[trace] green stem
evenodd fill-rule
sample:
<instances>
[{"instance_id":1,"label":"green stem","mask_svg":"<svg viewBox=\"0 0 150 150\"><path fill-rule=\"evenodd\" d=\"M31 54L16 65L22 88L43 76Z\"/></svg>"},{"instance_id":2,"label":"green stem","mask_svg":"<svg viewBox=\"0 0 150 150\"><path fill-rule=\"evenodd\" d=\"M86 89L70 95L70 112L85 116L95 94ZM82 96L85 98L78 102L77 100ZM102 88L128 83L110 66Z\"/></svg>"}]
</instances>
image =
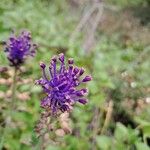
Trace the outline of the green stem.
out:
<instances>
[{"instance_id":1,"label":"green stem","mask_svg":"<svg viewBox=\"0 0 150 150\"><path fill-rule=\"evenodd\" d=\"M40 150L45 150L45 148L43 144L44 144L44 135L45 134L41 135L40 140Z\"/></svg>"},{"instance_id":2,"label":"green stem","mask_svg":"<svg viewBox=\"0 0 150 150\"><path fill-rule=\"evenodd\" d=\"M13 79L12 88L12 96L11 109L14 110L15 109L16 95L16 85L17 81L16 83L17 72L17 68L15 66Z\"/></svg>"},{"instance_id":3,"label":"green stem","mask_svg":"<svg viewBox=\"0 0 150 150\"><path fill-rule=\"evenodd\" d=\"M12 100L9 108L8 109L8 113L7 117L11 117L12 119L12 114L11 110L12 112L15 108L16 94L16 82L17 72L17 68L15 67L13 76L12 91ZM6 122L6 123L3 134L1 138L0 145L0 150L2 150L4 144L5 138L7 134L7 132L9 128L9 123L7 119Z\"/></svg>"},{"instance_id":4,"label":"green stem","mask_svg":"<svg viewBox=\"0 0 150 150\"><path fill-rule=\"evenodd\" d=\"M102 127L101 131L101 135L104 134L105 134L105 132L110 122L112 114L113 108L113 101L110 101L108 105L106 116L103 127Z\"/></svg>"}]
</instances>

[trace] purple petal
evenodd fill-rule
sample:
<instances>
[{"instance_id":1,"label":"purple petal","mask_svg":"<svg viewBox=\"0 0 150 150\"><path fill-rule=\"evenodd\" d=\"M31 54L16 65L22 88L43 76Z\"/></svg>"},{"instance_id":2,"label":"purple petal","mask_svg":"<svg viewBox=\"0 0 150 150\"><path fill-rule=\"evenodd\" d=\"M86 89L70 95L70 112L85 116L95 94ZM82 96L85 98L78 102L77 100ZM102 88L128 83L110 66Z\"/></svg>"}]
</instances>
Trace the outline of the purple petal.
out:
<instances>
[{"instance_id":1,"label":"purple petal","mask_svg":"<svg viewBox=\"0 0 150 150\"><path fill-rule=\"evenodd\" d=\"M85 104L89 101L87 99L83 98L82 98L77 101L83 104Z\"/></svg>"},{"instance_id":2,"label":"purple petal","mask_svg":"<svg viewBox=\"0 0 150 150\"><path fill-rule=\"evenodd\" d=\"M68 60L68 64L73 64L74 62L73 58L69 58Z\"/></svg>"},{"instance_id":3,"label":"purple petal","mask_svg":"<svg viewBox=\"0 0 150 150\"><path fill-rule=\"evenodd\" d=\"M64 62L64 54L62 53L60 54L59 55L59 60L62 62Z\"/></svg>"},{"instance_id":4,"label":"purple petal","mask_svg":"<svg viewBox=\"0 0 150 150\"><path fill-rule=\"evenodd\" d=\"M87 76L81 81L83 82L87 82L92 80L92 77L91 76Z\"/></svg>"},{"instance_id":5,"label":"purple petal","mask_svg":"<svg viewBox=\"0 0 150 150\"><path fill-rule=\"evenodd\" d=\"M83 75L84 71L85 72L84 68L81 68L79 74L80 76Z\"/></svg>"},{"instance_id":6,"label":"purple petal","mask_svg":"<svg viewBox=\"0 0 150 150\"><path fill-rule=\"evenodd\" d=\"M45 69L46 65L42 62L41 61L40 66L42 69Z\"/></svg>"}]
</instances>

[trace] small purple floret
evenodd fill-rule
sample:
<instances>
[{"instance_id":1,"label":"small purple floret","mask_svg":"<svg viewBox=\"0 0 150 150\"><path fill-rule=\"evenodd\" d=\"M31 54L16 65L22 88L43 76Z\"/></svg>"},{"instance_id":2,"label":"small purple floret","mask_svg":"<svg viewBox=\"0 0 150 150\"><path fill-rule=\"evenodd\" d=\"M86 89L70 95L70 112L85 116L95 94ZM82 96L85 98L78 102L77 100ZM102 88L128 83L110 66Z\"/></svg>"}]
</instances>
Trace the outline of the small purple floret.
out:
<instances>
[{"instance_id":1,"label":"small purple floret","mask_svg":"<svg viewBox=\"0 0 150 150\"><path fill-rule=\"evenodd\" d=\"M74 62L73 58L69 58L71 59L68 59L68 63L71 64L75 63Z\"/></svg>"},{"instance_id":2,"label":"small purple floret","mask_svg":"<svg viewBox=\"0 0 150 150\"><path fill-rule=\"evenodd\" d=\"M91 79L91 76L86 76L82 81L82 82L86 82L91 81L92 77Z\"/></svg>"},{"instance_id":3,"label":"small purple floret","mask_svg":"<svg viewBox=\"0 0 150 150\"><path fill-rule=\"evenodd\" d=\"M46 66L42 61L40 64L40 66L43 70Z\"/></svg>"},{"instance_id":4,"label":"small purple floret","mask_svg":"<svg viewBox=\"0 0 150 150\"><path fill-rule=\"evenodd\" d=\"M85 76L84 78L80 79L84 72L84 70L83 68L79 68L75 66L73 66L74 61L71 59L68 60L68 64L66 66L64 54L62 52L57 59L57 56L54 56L51 60L49 68L50 80L46 75L46 70L45 72L46 67L47 66L43 63L40 64L43 74L43 77L35 82L40 85L41 85L43 89L46 94L46 96L41 102L41 107L46 108L50 108L53 114L56 114L60 109L62 112L69 111L71 107L74 103L79 102L82 104L86 104L88 100L85 98L84 97L88 94L88 90L85 88L78 89L78 85L79 87L82 83L87 82L91 80L91 77L89 76ZM60 66L58 70L57 64L60 63Z\"/></svg>"},{"instance_id":5,"label":"small purple floret","mask_svg":"<svg viewBox=\"0 0 150 150\"><path fill-rule=\"evenodd\" d=\"M23 64L26 58L26 57L30 56L34 56L35 54L35 50L37 49L37 45L32 43L31 39L31 35L30 32L26 31L22 31L19 36L13 35L11 36L7 42L5 42L5 52L7 53L7 57L9 61L11 66L18 67L22 64Z\"/></svg>"},{"instance_id":6,"label":"small purple floret","mask_svg":"<svg viewBox=\"0 0 150 150\"><path fill-rule=\"evenodd\" d=\"M80 103L85 104L87 103L87 99L83 98L82 98L78 100Z\"/></svg>"}]
</instances>

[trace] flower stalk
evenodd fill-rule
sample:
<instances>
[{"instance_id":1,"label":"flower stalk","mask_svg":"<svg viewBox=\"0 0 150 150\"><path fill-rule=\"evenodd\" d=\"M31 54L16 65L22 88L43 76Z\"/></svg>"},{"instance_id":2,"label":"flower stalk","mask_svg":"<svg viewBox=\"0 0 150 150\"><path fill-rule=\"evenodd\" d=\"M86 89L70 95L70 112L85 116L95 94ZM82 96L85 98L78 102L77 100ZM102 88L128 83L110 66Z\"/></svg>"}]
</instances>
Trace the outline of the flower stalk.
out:
<instances>
[{"instance_id":1,"label":"flower stalk","mask_svg":"<svg viewBox=\"0 0 150 150\"><path fill-rule=\"evenodd\" d=\"M17 72L18 70L16 66L14 69L13 79L12 86L12 98L10 106L8 109L7 115L8 113L7 118L5 122L5 126L3 134L1 138L0 146L0 150L2 150L5 140L9 126L10 122L12 118L12 110L13 112L15 108L16 96L16 87L17 79L16 81L17 77Z\"/></svg>"},{"instance_id":2,"label":"flower stalk","mask_svg":"<svg viewBox=\"0 0 150 150\"><path fill-rule=\"evenodd\" d=\"M17 81L16 83L18 69L15 67L14 70L13 80L12 87L12 95L11 108L13 111L15 108L16 96L16 92L17 86L16 88L17 83Z\"/></svg>"}]
</instances>

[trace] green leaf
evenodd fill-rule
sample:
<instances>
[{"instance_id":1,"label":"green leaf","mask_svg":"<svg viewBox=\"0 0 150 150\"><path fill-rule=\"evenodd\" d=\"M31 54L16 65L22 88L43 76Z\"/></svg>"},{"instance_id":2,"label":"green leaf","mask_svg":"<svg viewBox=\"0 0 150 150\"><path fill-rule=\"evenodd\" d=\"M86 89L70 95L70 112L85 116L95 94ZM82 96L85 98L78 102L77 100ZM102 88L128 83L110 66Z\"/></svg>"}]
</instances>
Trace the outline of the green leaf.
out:
<instances>
[{"instance_id":1,"label":"green leaf","mask_svg":"<svg viewBox=\"0 0 150 150\"><path fill-rule=\"evenodd\" d=\"M31 89L32 94L33 93L37 93L41 92L41 89L43 89L39 86L33 86Z\"/></svg>"},{"instance_id":2,"label":"green leaf","mask_svg":"<svg viewBox=\"0 0 150 150\"><path fill-rule=\"evenodd\" d=\"M146 125L142 127L143 129L144 134L146 134L150 136L150 125Z\"/></svg>"},{"instance_id":3,"label":"green leaf","mask_svg":"<svg viewBox=\"0 0 150 150\"><path fill-rule=\"evenodd\" d=\"M99 136L96 138L96 142L99 148L103 150L110 150L110 149L112 142L111 143L112 139L110 137L104 136Z\"/></svg>"},{"instance_id":4,"label":"green leaf","mask_svg":"<svg viewBox=\"0 0 150 150\"><path fill-rule=\"evenodd\" d=\"M45 149L48 150L62 150L57 146L49 146Z\"/></svg>"},{"instance_id":5,"label":"green leaf","mask_svg":"<svg viewBox=\"0 0 150 150\"><path fill-rule=\"evenodd\" d=\"M146 144L142 143L136 143L136 146L137 150L150 150L150 149Z\"/></svg>"},{"instance_id":6,"label":"green leaf","mask_svg":"<svg viewBox=\"0 0 150 150\"><path fill-rule=\"evenodd\" d=\"M118 141L123 141L127 139L128 137L128 130L123 124L119 123L117 123L115 132L115 136Z\"/></svg>"}]
</instances>

